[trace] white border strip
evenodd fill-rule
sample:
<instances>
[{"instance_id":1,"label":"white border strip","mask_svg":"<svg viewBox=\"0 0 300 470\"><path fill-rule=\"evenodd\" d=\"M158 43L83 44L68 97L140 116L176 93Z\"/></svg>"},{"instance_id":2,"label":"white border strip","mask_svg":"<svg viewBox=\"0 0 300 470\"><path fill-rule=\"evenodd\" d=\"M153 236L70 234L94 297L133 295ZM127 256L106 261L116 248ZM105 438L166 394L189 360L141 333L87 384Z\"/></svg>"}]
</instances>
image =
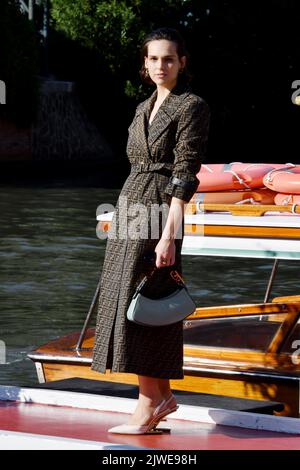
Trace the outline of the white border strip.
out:
<instances>
[{"instance_id":1,"label":"white border strip","mask_svg":"<svg viewBox=\"0 0 300 470\"><path fill-rule=\"evenodd\" d=\"M136 405L136 400L132 399L91 394L44 389L39 389L21 388L13 386L0 386L0 400L13 401L61 406L67 406L85 409L91 409L101 411L123 413L133 413ZM292 434L300 434L300 419L262 414L202 407L187 405L180 405L178 410L174 413L172 413L171 418L188 421L230 426L267 431L280 432Z\"/></svg>"},{"instance_id":2,"label":"white border strip","mask_svg":"<svg viewBox=\"0 0 300 470\"><path fill-rule=\"evenodd\" d=\"M4 430L0 429L0 450L99 450L142 450L142 447L136 447L128 445L116 444L105 442L85 440L55 436L18 432Z\"/></svg>"}]
</instances>

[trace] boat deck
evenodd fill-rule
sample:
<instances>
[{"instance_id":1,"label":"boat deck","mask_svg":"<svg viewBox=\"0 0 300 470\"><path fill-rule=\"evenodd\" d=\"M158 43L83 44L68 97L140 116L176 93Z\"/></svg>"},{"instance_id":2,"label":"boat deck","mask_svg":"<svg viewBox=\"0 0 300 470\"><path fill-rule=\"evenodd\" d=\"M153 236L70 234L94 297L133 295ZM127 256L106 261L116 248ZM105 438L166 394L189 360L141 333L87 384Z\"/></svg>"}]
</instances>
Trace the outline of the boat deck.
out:
<instances>
[{"instance_id":1,"label":"boat deck","mask_svg":"<svg viewBox=\"0 0 300 470\"><path fill-rule=\"evenodd\" d=\"M241 428L173 419L169 419L159 427L167 427L171 430L170 434L157 435L115 435L107 433L107 429L125 422L128 417L123 413L118 413L27 403L5 402L0 405L0 448L22 448L22 442L26 449L33 448L51 448L51 437L59 437L60 447L68 449L73 448L84 448L84 440L87 447L92 444L100 449L130 449L135 448L185 450L282 450L293 450L300 449L300 436L290 435L283 433L245 429ZM26 440L26 435L21 436L4 433L10 431L36 435L31 442ZM57 441L53 441L54 448L58 447ZM81 441L73 442L68 439L76 439ZM35 438L39 436L44 437L40 440Z\"/></svg>"}]
</instances>

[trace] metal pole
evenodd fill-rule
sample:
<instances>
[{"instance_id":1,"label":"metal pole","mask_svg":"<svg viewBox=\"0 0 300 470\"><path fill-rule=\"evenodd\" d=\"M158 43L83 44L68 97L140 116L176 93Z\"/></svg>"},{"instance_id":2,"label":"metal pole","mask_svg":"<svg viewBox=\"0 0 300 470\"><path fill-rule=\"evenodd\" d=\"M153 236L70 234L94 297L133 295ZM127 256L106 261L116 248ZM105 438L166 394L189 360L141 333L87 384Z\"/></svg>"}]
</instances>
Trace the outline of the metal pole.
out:
<instances>
[{"instance_id":1,"label":"metal pole","mask_svg":"<svg viewBox=\"0 0 300 470\"><path fill-rule=\"evenodd\" d=\"M269 298L271 290L274 280L277 270L279 262L279 259L275 259L273 265L271 273L266 290L264 299L264 303L267 303L269 300Z\"/></svg>"},{"instance_id":2,"label":"metal pole","mask_svg":"<svg viewBox=\"0 0 300 470\"><path fill-rule=\"evenodd\" d=\"M44 70L44 74L47 78L48 74L48 41L49 21L49 0L44 0L43 7L43 25L42 34L44 38L44 45L43 43L44 51L44 58L43 62Z\"/></svg>"},{"instance_id":3,"label":"metal pole","mask_svg":"<svg viewBox=\"0 0 300 470\"><path fill-rule=\"evenodd\" d=\"M99 295L100 289L100 280L99 280L93 299L91 304L86 318L82 329L77 343L75 349L77 351L81 349L82 343L87 329L95 307Z\"/></svg>"},{"instance_id":4,"label":"metal pole","mask_svg":"<svg viewBox=\"0 0 300 470\"><path fill-rule=\"evenodd\" d=\"M34 0L29 0L28 3L28 18L29 20L33 20L34 16Z\"/></svg>"}]
</instances>

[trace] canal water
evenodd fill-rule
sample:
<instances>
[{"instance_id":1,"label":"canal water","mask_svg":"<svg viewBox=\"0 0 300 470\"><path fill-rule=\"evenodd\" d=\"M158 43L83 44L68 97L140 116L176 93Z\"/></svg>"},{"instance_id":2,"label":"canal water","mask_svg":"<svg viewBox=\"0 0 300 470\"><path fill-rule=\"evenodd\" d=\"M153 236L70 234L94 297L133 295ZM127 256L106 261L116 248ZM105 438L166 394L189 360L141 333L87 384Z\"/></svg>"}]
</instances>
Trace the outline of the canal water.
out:
<instances>
[{"instance_id":1,"label":"canal water","mask_svg":"<svg viewBox=\"0 0 300 470\"><path fill-rule=\"evenodd\" d=\"M27 354L38 346L71 332L81 329L95 291L101 271L105 250L105 240L99 240L96 235L96 208L103 203L116 203L120 188L110 189L92 186L68 185L61 181L56 184L24 186L4 185L0 186L0 218L0 348L2 352L0 359L0 384L29 386L37 383L35 368ZM184 278L198 306L263 301L265 289L272 265L271 261L243 259L184 256L183 261ZM299 263L281 261L272 296L299 293ZM96 324L93 317L92 325Z\"/></svg>"}]
</instances>

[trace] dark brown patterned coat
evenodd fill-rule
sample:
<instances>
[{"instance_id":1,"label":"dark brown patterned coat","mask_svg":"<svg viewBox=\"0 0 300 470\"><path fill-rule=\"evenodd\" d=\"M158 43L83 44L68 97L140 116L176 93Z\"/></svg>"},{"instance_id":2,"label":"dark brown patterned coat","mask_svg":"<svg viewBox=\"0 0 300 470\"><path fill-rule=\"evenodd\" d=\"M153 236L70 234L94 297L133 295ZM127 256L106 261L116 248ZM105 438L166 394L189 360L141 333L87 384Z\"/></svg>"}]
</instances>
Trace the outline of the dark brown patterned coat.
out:
<instances>
[{"instance_id":1,"label":"dark brown patterned coat","mask_svg":"<svg viewBox=\"0 0 300 470\"><path fill-rule=\"evenodd\" d=\"M159 236L151 239L150 204L167 204L168 209L173 196L188 202L196 190L199 182L195 175L199 171L208 133L209 111L207 104L191 91L190 87L177 84L167 96L159 108L151 124L148 123L157 95L157 90L146 100L138 105L134 118L128 130L127 154L131 165L131 172L124 184L118 199L113 218L111 233L118 236L108 238L101 277L99 301L93 356L92 369L104 373L108 368L113 372L125 372L154 377L175 379L183 378L183 333L182 322L163 327L146 327L135 324L127 320L126 312L136 287L143 277L152 267L144 259L144 253L153 252L160 238L163 227L162 217L157 227ZM176 238L176 260L173 266L158 269L152 277L145 295L152 298L164 297L174 291L176 287L168 272L175 267L181 274L181 252L182 238ZM125 208L138 203L144 204L147 212L146 219L140 219L144 229L149 229L148 236L144 233L144 238L128 236L130 222L137 221L137 213L126 212Z\"/></svg>"}]
</instances>

